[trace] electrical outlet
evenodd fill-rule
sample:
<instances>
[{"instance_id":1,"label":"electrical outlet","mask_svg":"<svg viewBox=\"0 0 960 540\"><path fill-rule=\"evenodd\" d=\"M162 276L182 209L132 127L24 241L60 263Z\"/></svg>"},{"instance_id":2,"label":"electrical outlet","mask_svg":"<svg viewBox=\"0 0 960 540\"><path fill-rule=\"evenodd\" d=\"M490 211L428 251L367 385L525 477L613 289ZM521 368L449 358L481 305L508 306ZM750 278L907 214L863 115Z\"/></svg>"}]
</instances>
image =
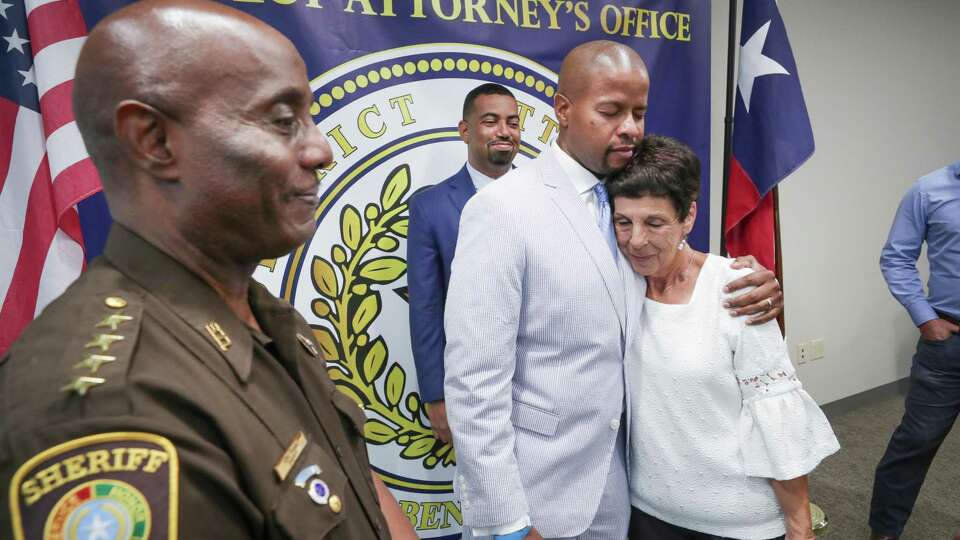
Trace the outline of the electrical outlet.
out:
<instances>
[{"instance_id":1,"label":"electrical outlet","mask_svg":"<svg viewBox=\"0 0 960 540\"><path fill-rule=\"evenodd\" d=\"M811 360L815 360L822 359L825 355L825 346L823 338L819 338L811 341L809 343L810 346Z\"/></svg>"},{"instance_id":2,"label":"electrical outlet","mask_svg":"<svg viewBox=\"0 0 960 540\"><path fill-rule=\"evenodd\" d=\"M811 359L810 357L812 352L811 350L810 343L805 342L797 344L797 364L800 365L807 363Z\"/></svg>"}]
</instances>

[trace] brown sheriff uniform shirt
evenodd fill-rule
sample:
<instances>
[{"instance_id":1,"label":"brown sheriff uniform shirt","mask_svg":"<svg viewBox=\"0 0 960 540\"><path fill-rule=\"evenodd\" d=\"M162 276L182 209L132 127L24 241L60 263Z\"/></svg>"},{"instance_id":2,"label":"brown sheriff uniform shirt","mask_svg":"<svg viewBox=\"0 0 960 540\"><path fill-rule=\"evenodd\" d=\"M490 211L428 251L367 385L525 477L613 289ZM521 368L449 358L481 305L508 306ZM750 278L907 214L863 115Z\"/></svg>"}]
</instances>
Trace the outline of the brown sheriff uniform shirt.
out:
<instances>
[{"instance_id":1,"label":"brown sheriff uniform shirt","mask_svg":"<svg viewBox=\"0 0 960 540\"><path fill-rule=\"evenodd\" d=\"M250 302L262 332L246 327L208 285L176 261L125 228L115 224L103 254L26 330L0 363L0 537L39 539L94 534L112 538L123 530L133 538L266 538L388 539L389 535L371 479L363 432L365 417L357 404L333 387L310 327L288 303L278 300L258 283L251 283Z\"/></svg>"}]
</instances>

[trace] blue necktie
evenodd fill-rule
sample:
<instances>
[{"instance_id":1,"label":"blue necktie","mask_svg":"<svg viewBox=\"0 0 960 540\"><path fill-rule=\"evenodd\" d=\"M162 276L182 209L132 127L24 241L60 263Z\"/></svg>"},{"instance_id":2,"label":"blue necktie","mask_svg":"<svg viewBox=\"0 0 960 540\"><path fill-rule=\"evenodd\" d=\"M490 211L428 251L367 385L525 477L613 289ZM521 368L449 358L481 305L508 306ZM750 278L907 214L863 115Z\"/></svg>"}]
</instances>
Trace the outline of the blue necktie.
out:
<instances>
[{"instance_id":1,"label":"blue necktie","mask_svg":"<svg viewBox=\"0 0 960 540\"><path fill-rule=\"evenodd\" d=\"M611 253L615 261L617 260L617 246L615 237L612 227L611 209L609 203L607 190L606 190L603 182L599 182L593 186L592 190L596 198L598 213L597 217L599 229L606 240L611 251Z\"/></svg>"}]
</instances>

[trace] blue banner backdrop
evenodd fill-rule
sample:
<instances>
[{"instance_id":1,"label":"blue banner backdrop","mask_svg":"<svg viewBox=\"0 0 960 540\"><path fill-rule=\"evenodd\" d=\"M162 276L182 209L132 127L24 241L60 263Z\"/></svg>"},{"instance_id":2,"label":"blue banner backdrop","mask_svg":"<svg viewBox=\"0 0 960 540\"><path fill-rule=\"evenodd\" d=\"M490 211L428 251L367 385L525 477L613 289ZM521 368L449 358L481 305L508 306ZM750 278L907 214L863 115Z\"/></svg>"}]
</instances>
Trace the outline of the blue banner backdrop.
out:
<instances>
[{"instance_id":1,"label":"blue banner backdrop","mask_svg":"<svg viewBox=\"0 0 960 540\"><path fill-rule=\"evenodd\" d=\"M308 319L329 361L329 373L341 389L363 405L369 420L366 432L372 463L395 495L423 538L458 538L462 520L451 486L455 456L450 447L434 440L417 391L407 323L405 241L407 226L407 198L416 190L449 177L464 165L467 150L455 131L465 93L483 81L504 84L516 94L521 107L522 143L517 163L531 159L557 136L552 106L560 62L570 48L589 39L613 39L635 48L647 62L652 83L646 132L675 136L693 147L703 162L704 180L709 180L710 8L706 0L237 0L226 3L271 23L291 39L305 58L315 101L310 112L330 140L336 163L322 174L323 199L317 213L317 231L310 242L283 258L263 262L254 276L292 304ZM97 252L107 225L101 196L80 204L88 250ZM708 250L709 184L703 181L698 219L690 241L697 249ZM82 2L88 26L129 2L113 0Z\"/></svg>"}]
</instances>

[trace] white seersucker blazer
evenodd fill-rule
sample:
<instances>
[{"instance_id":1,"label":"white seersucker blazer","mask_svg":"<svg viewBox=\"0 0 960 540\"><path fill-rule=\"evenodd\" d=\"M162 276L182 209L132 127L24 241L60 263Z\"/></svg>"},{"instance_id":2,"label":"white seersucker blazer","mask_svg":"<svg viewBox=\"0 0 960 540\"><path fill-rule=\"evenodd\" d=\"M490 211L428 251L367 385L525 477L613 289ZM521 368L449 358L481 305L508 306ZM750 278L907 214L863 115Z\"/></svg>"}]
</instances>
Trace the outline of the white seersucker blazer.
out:
<instances>
[{"instance_id":1,"label":"white seersucker blazer","mask_svg":"<svg viewBox=\"0 0 960 540\"><path fill-rule=\"evenodd\" d=\"M590 213L548 147L537 159L511 172L472 197L463 210L446 304L445 392L447 412L454 439L458 468L454 483L461 502L465 527L489 527L514 522L526 513L544 537L572 537L585 531L597 512L622 415L625 410L624 343L632 339L645 293L645 280L636 276L620 253L615 260Z\"/></svg>"}]
</instances>

